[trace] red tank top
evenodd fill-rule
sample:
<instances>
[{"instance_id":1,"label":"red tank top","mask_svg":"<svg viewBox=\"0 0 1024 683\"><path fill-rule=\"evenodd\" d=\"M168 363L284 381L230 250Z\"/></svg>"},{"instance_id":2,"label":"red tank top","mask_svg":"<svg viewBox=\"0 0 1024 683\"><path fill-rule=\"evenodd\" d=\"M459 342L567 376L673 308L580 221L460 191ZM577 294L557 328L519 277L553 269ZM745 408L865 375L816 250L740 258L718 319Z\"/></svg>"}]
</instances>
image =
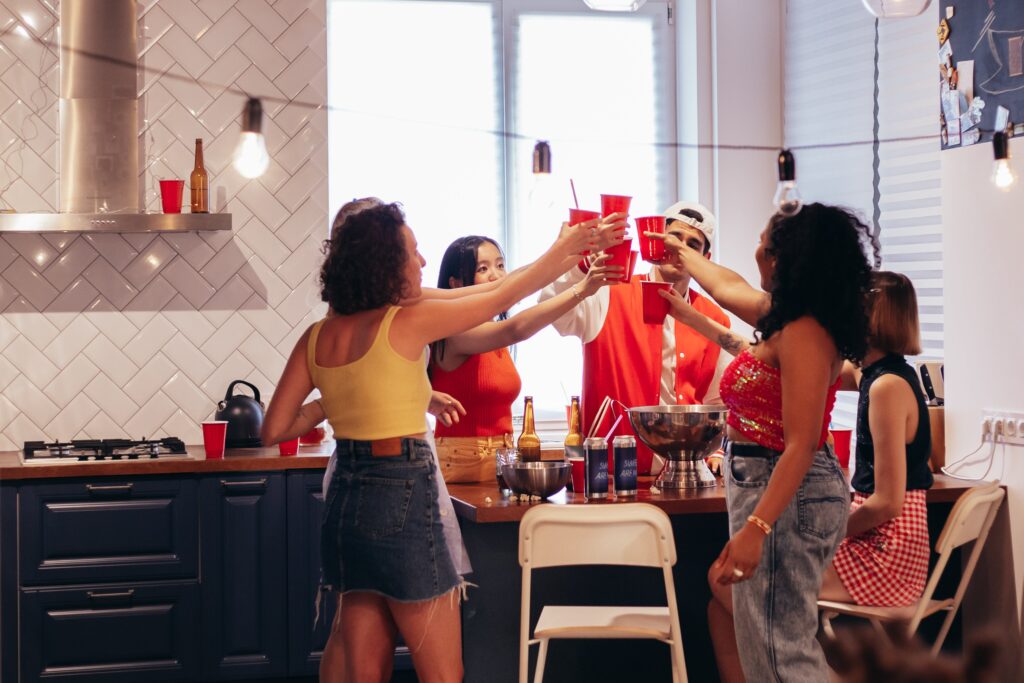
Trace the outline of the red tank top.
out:
<instances>
[{"instance_id":1,"label":"red tank top","mask_svg":"<svg viewBox=\"0 0 1024 683\"><path fill-rule=\"evenodd\" d=\"M782 391L780 371L759 359L747 349L741 352L727 367L720 382L720 395L729 410L727 421L729 425L759 445L779 451L785 449L782 415ZM839 378L828 390L818 449L824 444L827 437L829 422L840 380Z\"/></svg>"},{"instance_id":2,"label":"red tank top","mask_svg":"<svg viewBox=\"0 0 1024 683\"><path fill-rule=\"evenodd\" d=\"M521 391L521 380L507 348L496 350L471 356L457 368L449 372L432 363L431 372L432 389L450 394L461 402L467 413L457 424L447 427L440 422L436 424L435 434L439 437L460 437L495 436L512 433L512 405Z\"/></svg>"}]
</instances>

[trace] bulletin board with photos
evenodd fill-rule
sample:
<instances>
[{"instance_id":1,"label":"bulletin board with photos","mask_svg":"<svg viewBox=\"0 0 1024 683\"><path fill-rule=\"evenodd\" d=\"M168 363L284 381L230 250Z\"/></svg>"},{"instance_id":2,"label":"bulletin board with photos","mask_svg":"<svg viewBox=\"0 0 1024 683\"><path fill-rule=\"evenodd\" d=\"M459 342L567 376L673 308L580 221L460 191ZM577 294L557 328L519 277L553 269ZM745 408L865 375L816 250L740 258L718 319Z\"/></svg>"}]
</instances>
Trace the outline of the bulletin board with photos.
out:
<instances>
[{"instance_id":1,"label":"bulletin board with photos","mask_svg":"<svg viewBox=\"0 0 1024 683\"><path fill-rule=\"evenodd\" d=\"M1024 0L939 0L937 32L941 106L940 113L942 149L965 146L991 140L993 131L1008 130L1017 136L1024 135Z\"/></svg>"}]
</instances>

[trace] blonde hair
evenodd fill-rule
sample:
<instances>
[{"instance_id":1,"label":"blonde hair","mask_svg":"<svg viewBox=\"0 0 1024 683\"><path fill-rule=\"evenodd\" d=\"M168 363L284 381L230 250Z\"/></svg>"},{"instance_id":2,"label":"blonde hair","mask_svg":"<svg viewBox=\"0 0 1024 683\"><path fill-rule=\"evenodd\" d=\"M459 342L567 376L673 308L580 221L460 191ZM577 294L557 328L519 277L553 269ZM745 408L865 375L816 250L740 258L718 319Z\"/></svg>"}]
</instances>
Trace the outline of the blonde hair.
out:
<instances>
[{"instance_id":1,"label":"blonde hair","mask_svg":"<svg viewBox=\"0 0 1024 683\"><path fill-rule=\"evenodd\" d=\"M383 205L383 201L375 197L366 197L351 200L341 207L336 215L332 224L330 239L333 240L344 223L349 217L370 208Z\"/></svg>"},{"instance_id":2,"label":"blonde hair","mask_svg":"<svg viewBox=\"0 0 1024 683\"><path fill-rule=\"evenodd\" d=\"M869 323L869 345L881 351L909 356L921 354L920 330L917 299L913 284L905 275L889 271L877 271L872 273L871 284Z\"/></svg>"}]
</instances>

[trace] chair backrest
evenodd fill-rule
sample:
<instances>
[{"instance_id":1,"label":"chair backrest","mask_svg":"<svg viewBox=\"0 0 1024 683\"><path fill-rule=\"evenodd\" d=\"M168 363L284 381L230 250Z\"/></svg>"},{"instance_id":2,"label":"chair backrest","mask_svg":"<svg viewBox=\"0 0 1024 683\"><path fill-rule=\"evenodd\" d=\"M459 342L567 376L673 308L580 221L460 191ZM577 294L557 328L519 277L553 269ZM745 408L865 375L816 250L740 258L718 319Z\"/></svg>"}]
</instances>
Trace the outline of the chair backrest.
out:
<instances>
[{"instance_id":1,"label":"chair backrest","mask_svg":"<svg viewBox=\"0 0 1024 683\"><path fill-rule=\"evenodd\" d=\"M996 482L971 489L960 497L954 505L935 547L936 551L940 556L966 543L976 540L987 532L1005 495L1005 491Z\"/></svg>"},{"instance_id":2,"label":"chair backrest","mask_svg":"<svg viewBox=\"0 0 1024 683\"><path fill-rule=\"evenodd\" d=\"M519 562L522 567L536 568L571 565L621 565L659 567L674 566L676 562L675 545L670 520L661 509L646 503L608 505L539 505L530 509L521 521L519 539Z\"/></svg>"}]
</instances>

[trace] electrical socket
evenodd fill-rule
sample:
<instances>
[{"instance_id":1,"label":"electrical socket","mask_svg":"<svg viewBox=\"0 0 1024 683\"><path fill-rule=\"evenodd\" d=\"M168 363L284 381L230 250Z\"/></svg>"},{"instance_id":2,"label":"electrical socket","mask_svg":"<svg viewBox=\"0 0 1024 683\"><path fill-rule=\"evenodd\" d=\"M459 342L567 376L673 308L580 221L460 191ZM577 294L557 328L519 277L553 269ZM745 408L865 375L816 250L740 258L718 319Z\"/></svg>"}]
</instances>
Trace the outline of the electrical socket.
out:
<instances>
[{"instance_id":1,"label":"electrical socket","mask_svg":"<svg viewBox=\"0 0 1024 683\"><path fill-rule=\"evenodd\" d=\"M986 409L982 414L981 426L983 439L987 442L995 438L998 442L1013 445L1024 446L1024 412L1020 412Z\"/></svg>"}]
</instances>

